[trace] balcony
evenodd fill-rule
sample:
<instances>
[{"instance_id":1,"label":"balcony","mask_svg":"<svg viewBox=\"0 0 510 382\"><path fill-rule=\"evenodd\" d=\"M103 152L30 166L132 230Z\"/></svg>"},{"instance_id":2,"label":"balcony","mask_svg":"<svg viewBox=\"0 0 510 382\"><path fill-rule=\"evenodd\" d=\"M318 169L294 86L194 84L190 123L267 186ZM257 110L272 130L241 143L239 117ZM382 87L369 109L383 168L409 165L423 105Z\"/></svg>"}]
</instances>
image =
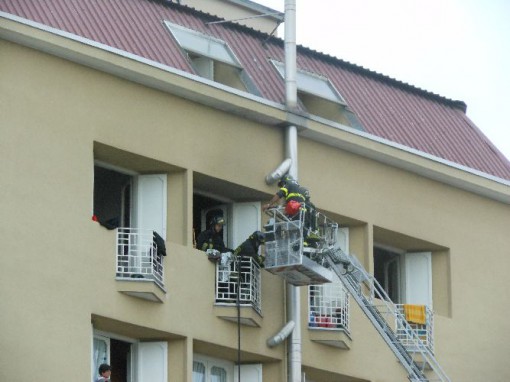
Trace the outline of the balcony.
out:
<instances>
[{"instance_id":1,"label":"balcony","mask_svg":"<svg viewBox=\"0 0 510 382\"><path fill-rule=\"evenodd\" d=\"M154 240L154 233L152 230L133 228L117 228L117 235L116 276L119 291L128 295L158 302L163 302L166 291L164 287L164 277L163 256L158 252L158 248Z\"/></svg>"},{"instance_id":2,"label":"balcony","mask_svg":"<svg viewBox=\"0 0 510 382\"><path fill-rule=\"evenodd\" d=\"M259 264L251 257L246 257L236 258L232 255L222 254L222 258L216 263L215 296L215 307L216 315L225 320L237 322L237 298L238 284L240 289L239 299L241 310L241 314L240 318L241 324L251 326L261 326L261 270ZM240 279L237 277L240 273Z\"/></svg>"},{"instance_id":3,"label":"balcony","mask_svg":"<svg viewBox=\"0 0 510 382\"><path fill-rule=\"evenodd\" d=\"M404 304L396 304L396 315L405 318L410 328L428 349L434 354L433 329L433 311L427 306L425 306L425 323L423 324L411 322L407 317L405 313ZM396 332L397 337L402 344L409 350L412 351L416 348L415 341L416 343L416 337L402 326L397 323Z\"/></svg>"},{"instance_id":4,"label":"balcony","mask_svg":"<svg viewBox=\"0 0 510 382\"><path fill-rule=\"evenodd\" d=\"M309 312L308 326L310 339L315 342L343 349L349 349L351 341L349 329L349 296L342 283L338 281L332 283L320 285L311 285L308 289Z\"/></svg>"}]
</instances>

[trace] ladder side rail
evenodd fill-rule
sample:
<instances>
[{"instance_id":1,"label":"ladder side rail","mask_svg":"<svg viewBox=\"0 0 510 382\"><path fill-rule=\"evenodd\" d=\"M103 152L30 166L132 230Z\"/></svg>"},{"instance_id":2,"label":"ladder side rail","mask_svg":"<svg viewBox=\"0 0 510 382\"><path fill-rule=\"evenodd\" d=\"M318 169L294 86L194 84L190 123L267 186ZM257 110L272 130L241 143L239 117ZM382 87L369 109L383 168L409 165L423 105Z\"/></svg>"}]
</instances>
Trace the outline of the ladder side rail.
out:
<instances>
[{"instance_id":1,"label":"ladder side rail","mask_svg":"<svg viewBox=\"0 0 510 382\"><path fill-rule=\"evenodd\" d=\"M333 270L344 284L346 288L358 304L363 312L375 328L379 333L408 373L411 381L426 381L424 375L414 363L411 357L397 340L386 321L383 317L379 315L377 311L373 306L358 289L359 285L356 280L344 274L338 269L339 265L337 264L331 264Z\"/></svg>"},{"instance_id":2,"label":"ladder side rail","mask_svg":"<svg viewBox=\"0 0 510 382\"><path fill-rule=\"evenodd\" d=\"M408 355L418 353L422 358L428 362L431 367L433 372L440 378L440 381L450 381L450 380L433 355L430 350L423 342L409 324L403 315L398 315L394 304L391 300L386 292L375 278L367 272L355 257L344 254L348 259L353 267L353 271L363 274L362 280L357 287L361 295L361 284L364 284L366 288L370 290L369 302L373 304L373 299L376 298L383 302L389 313L393 315L397 324L399 323L416 345L412 352L406 349L394 334L394 342L396 341ZM343 265L335 264L329 257L329 262L335 272L340 278L346 287L358 303L360 303L356 297L358 292L354 286L347 287L344 279L349 279L356 283L356 279L347 275L339 269ZM413 361L413 367L416 366ZM362 310L366 313L362 306ZM345 263L343 266L347 266ZM383 321L384 319L381 315Z\"/></svg>"},{"instance_id":3,"label":"ladder side rail","mask_svg":"<svg viewBox=\"0 0 510 382\"><path fill-rule=\"evenodd\" d=\"M405 334L412 338L413 345L417 348L420 354L427 359L432 357L437 364L437 362L426 345L423 342L416 332L408 323L403 314L399 313L395 305L384 289L375 278L375 277L367 272L357 260L356 258L350 255L344 254L351 262L356 269L364 275L364 283L369 285L368 287L371 292L372 303L375 298L381 301L386 308L388 313L395 319L397 327L400 323L400 327L404 330Z\"/></svg>"}]
</instances>

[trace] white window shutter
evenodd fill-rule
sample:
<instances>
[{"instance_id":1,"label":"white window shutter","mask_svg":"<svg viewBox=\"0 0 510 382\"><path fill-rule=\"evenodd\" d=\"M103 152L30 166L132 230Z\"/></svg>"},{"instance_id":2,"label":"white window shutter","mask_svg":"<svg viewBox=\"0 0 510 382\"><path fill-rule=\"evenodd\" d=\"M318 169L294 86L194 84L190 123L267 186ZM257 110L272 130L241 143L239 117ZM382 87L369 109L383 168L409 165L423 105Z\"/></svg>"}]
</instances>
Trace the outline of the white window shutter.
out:
<instances>
[{"instance_id":1,"label":"white window shutter","mask_svg":"<svg viewBox=\"0 0 510 382\"><path fill-rule=\"evenodd\" d=\"M247 364L243 365L240 365L241 373L241 382L263 382L262 376L263 378L262 369L262 364ZM234 382L238 382L238 366L235 366L234 373Z\"/></svg>"},{"instance_id":2,"label":"white window shutter","mask_svg":"<svg viewBox=\"0 0 510 382\"><path fill-rule=\"evenodd\" d=\"M138 344L137 361L138 359L137 370L137 382L168 382L168 342L143 342Z\"/></svg>"},{"instance_id":3,"label":"white window shutter","mask_svg":"<svg viewBox=\"0 0 510 382\"><path fill-rule=\"evenodd\" d=\"M407 253L404 255L405 269L405 297L406 303L411 304L427 305L427 306L432 307L432 273L431 252L419 252L415 253Z\"/></svg>"},{"instance_id":4,"label":"white window shutter","mask_svg":"<svg viewBox=\"0 0 510 382\"><path fill-rule=\"evenodd\" d=\"M166 239L167 203L167 174L153 174L151 175L139 175L137 178L137 214L136 219L138 228L156 231L163 239Z\"/></svg>"},{"instance_id":5,"label":"white window shutter","mask_svg":"<svg viewBox=\"0 0 510 382\"><path fill-rule=\"evenodd\" d=\"M338 228L337 235L337 242L341 250L347 254L349 254L349 228L347 227L340 227L342 228Z\"/></svg>"},{"instance_id":6,"label":"white window shutter","mask_svg":"<svg viewBox=\"0 0 510 382\"><path fill-rule=\"evenodd\" d=\"M245 203L234 203L232 206L232 220L228 227L231 231L231 241L230 245L234 249L247 239L253 232L261 229L261 202L247 202Z\"/></svg>"}]
</instances>

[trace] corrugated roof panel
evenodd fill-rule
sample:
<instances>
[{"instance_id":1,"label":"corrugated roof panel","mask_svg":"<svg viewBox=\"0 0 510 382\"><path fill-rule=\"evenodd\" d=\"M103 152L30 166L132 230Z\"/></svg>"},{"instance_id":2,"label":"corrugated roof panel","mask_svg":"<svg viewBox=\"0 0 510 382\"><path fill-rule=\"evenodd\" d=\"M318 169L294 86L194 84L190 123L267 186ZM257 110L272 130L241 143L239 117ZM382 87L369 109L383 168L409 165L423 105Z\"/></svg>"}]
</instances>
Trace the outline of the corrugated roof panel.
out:
<instances>
[{"instance_id":1,"label":"corrugated roof panel","mask_svg":"<svg viewBox=\"0 0 510 382\"><path fill-rule=\"evenodd\" d=\"M221 39L228 43L264 98L284 104L285 90L284 81L269 60L284 61L284 46L281 40L233 23L207 24L220 19L174 3L154 0L47 0L3 0L0 4L0 10L62 30L192 73L192 68L178 45L164 24L164 19ZM341 60L303 47L298 47L298 67L327 77L342 95L367 132L421 151L506 179L510 179L510 163L469 119L464 112L465 105L458 101L453 101Z\"/></svg>"}]
</instances>

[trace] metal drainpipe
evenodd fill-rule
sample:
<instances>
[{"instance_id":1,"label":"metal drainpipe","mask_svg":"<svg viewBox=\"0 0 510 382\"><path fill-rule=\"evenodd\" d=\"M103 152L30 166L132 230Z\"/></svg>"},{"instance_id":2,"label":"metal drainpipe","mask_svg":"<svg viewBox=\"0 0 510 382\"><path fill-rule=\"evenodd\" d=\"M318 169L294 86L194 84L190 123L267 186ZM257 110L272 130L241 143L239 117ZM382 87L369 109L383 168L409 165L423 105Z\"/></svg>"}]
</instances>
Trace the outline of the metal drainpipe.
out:
<instances>
[{"instance_id":1,"label":"metal drainpipe","mask_svg":"<svg viewBox=\"0 0 510 382\"><path fill-rule=\"evenodd\" d=\"M285 45L285 85L286 105L288 110L293 112L297 107L296 55L296 0L285 0L285 33L284 37ZM301 337L300 302L300 290L298 287L288 284L287 309L289 319L295 323L295 327L288 343L288 382L301 382L301 366L302 362ZM286 158L291 158L291 165L288 173L297 180L298 176L297 130L296 126L291 125L286 128L285 141Z\"/></svg>"}]
</instances>

